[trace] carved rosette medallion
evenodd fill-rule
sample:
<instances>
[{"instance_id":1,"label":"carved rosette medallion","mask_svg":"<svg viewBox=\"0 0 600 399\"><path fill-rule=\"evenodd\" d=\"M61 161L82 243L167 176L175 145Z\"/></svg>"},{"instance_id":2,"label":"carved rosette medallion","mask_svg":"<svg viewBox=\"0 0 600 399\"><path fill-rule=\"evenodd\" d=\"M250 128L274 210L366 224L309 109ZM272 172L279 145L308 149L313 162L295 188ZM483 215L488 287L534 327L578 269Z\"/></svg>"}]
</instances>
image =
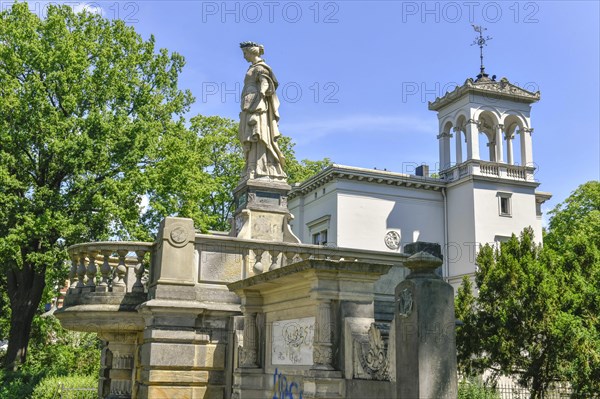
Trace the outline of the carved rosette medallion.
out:
<instances>
[{"instance_id":1,"label":"carved rosette medallion","mask_svg":"<svg viewBox=\"0 0 600 399\"><path fill-rule=\"evenodd\" d=\"M399 294L398 305L398 314L402 317L408 317L412 313L413 301L412 293L409 289L405 289Z\"/></svg>"},{"instance_id":2,"label":"carved rosette medallion","mask_svg":"<svg viewBox=\"0 0 600 399\"><path fill-rule=\"evenodd\" d=\"M384 241L387 247L392 250L397 250L400 246L400 235L398 232L394 231L390 231L384 236Z\"/></svg>"},{"instance_id":3,"label":"carved rosette medallion","mask_svg":"<svg viewBox=\"0 0 600 399\"><path fill-rule=\"evenodd\" d=\"M168 239L170 244L175 247L181 247L185 246L188 242L188 233L184 225L178 224L174 224L169 235Z\"/></svg>"},{"instance_id":4,"label":"carved rosette medallion","mask_svg":"<svg viewBox=\"0 0 600 399\"><path fill-rule=\"evenodd\" d=\"M313 348L313 360L315 365L320 366L325 366L329 367L332 363L333 357L332 349L330 345L315 344Z\"/></svg>"},{"instance_id":5,"label":"carved rosette medallion","mask_svg":"<svg viewBox=\"0 0 600 399\"><path fill-rule=\"evenodd\" d=\"M245 368L257 368L257 351L253 348L250 349L246 348L240 348L239 357L240 355L240 367Z\"/></svg>"}]
</instances>

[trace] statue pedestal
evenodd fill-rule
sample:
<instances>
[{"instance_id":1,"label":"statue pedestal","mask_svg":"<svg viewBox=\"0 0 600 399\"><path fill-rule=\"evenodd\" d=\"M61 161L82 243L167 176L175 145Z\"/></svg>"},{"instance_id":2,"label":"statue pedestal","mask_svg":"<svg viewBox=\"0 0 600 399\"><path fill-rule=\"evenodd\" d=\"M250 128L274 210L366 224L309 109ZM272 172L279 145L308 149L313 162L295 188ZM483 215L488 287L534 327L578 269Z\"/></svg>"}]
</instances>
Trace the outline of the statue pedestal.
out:
<instances>
[{"instance_id":1,"label":"statue pedestal","mask_svg":"<svg viewBox=\"0 0 600 399\"><path fill-rule=\"evenodd\" d=\"M292 187L284 181L265 179L248 179L240 183L233 192L236 209L234 213L234 222L232 228L231 235L240 238L267 241L295 243L301 242L291 231L289 223L293 218L287 207L287 196Z\"/></svg>"}]
</instances>

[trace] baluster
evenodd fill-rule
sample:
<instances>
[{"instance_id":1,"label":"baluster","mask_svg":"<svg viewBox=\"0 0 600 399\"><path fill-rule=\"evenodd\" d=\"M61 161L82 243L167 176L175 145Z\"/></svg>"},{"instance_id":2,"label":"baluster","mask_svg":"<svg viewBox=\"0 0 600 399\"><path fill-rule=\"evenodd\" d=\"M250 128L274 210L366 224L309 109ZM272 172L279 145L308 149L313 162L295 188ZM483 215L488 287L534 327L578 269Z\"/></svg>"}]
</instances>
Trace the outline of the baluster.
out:
<instances>
[{"instance_id":1,"label":"baluster","mask_svg":"<svg viewBox=\"0 0 600 399\"><path fill-rule=\"evenodd\" d=\"M294 263L295 253L290 251L286 251L285 253L284 251L285 260L285 264L288 265L289 265Z\"/></svg>"},{"instance_id":2,"label":"baluster","mask_svg":"<svg viewBox=\"0 0 600 399\"><path fill-rule=\"evenodd\" d=\"M71 259L71 266L69 276L70 285L69 283L70 291L74 288L75 288L77 276L78 258L78 257L75 253L71 253L70 255Z\"/></svg>"},{"instance_id":3,"label":"baluster","mask_svg":"<svg viewBox=\"0 0 600 399\"><path fill-rule=\"evenodd\" d=\"M125 259L128 252L128 250L124 249L117 250L119 262L116 268L115 272L116 276L113 280L112 289L113 292L126 292L127 287L124 280L127 270L125 263Z\"/></svg>"},{"instance_id":4,"label":"baluster","mask_svg":"<svg viewBox=\"0 0 600 399\"><path fill-rule=\"evenodd\" d=\"M97 274L97 269L95 261L95 258L98 253L97 251L90 251L88 255L89 261L87 269L87 275L88 279L86 287L88 287L89 291L93 292L95 291L96 283L95 279Z\"/></svg>"},{"instance_id":5,"label":"baluster","mask_svg":"<svg viewBox=\"0 0 600 399\"><path fill-rule=\"evenodd\" d=\"M86 253L83 251L79 253L79 265L77 271L78 281L76 285L76 288L82 289L81 288L85 287L84 279L85 277L86 270L85 263Z\"/></svg>"},{"instance_id":6,"label":"baluster","mask_svg":"<svg viewBox=\"0 0 600 399\"><path fill-rule=\"evenodd\" d=\"M109 262L110 256L112 251L108 250L104 250L101 252L103 257L103 262L100 270L102 277L100 282L96 288L96 292L105 292L109 291L109 276L111 269Z\"/></svg>"},{"instance_id":7,"label":"baluster","mask_svg":"<svg viewBox=\"0 0 600 399\"><path fill-rule=\"evenodd\" d=\"M269 271L279 268L278 261L279 254L281 253L280 251L276 250L269 250L269 252L271 256L271 264L269 268Z\"/></svg>"},{"instance_id":8,"label":"baluster","mask_svg":"<svg viewBox=\"0 0 600 399\"><path fill-rule=\"evenodd\" d=\"M264 250L260 249L254 249L255 263L253 267L255 273L257 274L262 273L264 269L262 263L261 264L262 257Z\"/></svg>"},{"instance_id":9,"label":"baluster","mask_svg":"<svg viewBox=\"0 0 600 399\"><path fill-rule=\"evenodd\" d=\"M132 292L144 292L144 287L141 280L144 272L144 259L146 252L145 250L139 250L135 251L137 258L137 264L135 268L135 272L136 280L132 288Z\"/></svg>"}]
</instances>

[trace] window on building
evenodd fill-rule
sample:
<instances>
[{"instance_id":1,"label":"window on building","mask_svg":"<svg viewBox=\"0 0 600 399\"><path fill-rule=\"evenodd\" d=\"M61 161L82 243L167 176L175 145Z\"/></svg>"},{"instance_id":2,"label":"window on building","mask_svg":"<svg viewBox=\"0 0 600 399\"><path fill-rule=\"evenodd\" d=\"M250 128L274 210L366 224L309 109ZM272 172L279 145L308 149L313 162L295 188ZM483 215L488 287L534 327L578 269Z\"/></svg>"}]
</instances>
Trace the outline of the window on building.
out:
<instances>
[{"instance_id":1,"label":"window on building","mask_svg":"<svg viewBox=\"0 0 600 399\"><path fill-rule=\"evenodd\" d=\"M493 246L498 250L500 250L501 244L502 243L509 241L511 237L507 236L500 235L496 235L494 238Z\"/></svg>"},{"instance_id":2,"label":"window on building","mask_svg":"<svg viewBox=\"0 0 600 399\"><path fill-rule=\"evenodd\" d=\"M329 243L329 239L328 235L330 228L330 223L331 215L325 215L307 223L308 232L311 239L312 244L317 245L330 245L333 243ZM336 238L332 237L334 241L334 243Z\"/></svg>"},{"instance_id":3,"label":"window on building","mask_svg":"<svg viewBox=\"0 0 600 399\"><path fill-rule=\"evenodd\" d=\"M498 193L499 205L499 215L502 216L511 216L512 214L511 199L512 194L510 193L504 193L500 192Z\"/></svg>"},{"instance_id":4,"label":"window on building","mask_svg":"<svg viewBox=\"0 0 600 399\"><path fill-rule=\"evenodd\" d=\"M324 230L319 232L312 235L312 243L315 245L326 245L327 243L327 230Z\"/></svg>"}]
</instances>

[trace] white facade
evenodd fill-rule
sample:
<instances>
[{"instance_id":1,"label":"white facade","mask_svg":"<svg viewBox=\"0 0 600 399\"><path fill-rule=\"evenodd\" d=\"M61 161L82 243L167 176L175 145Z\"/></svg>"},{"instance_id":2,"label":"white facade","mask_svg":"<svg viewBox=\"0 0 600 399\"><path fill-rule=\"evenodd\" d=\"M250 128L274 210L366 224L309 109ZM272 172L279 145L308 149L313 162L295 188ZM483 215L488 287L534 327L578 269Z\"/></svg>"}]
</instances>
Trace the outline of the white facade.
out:
<instances>
[{"instance_id":1,"label":"white facade","mask_svg":"<svg viewBox=\"0 0 600 399\"><path fill-rule=\"evenodd\" d=\"M431 103L430 109L437 111L439 120L440 178L434 178L338 165L333 165L305 182L295 185L289 197L289 208L295 219L292 223L292 229L302 242L340 247L384 251L402 251L404 244L416 241L438 242L444 250L443 274L455 288L464 276L475 272L475 257L480 244L501 242L531 225L538 241L542 238L541 203L550 198L550 194L536 192L539 183L533 179L534 170L530 116L531 104L539 99L539 93L531 93L512 85L505 79L497 82L484 76L475 81L469 80L462 86ZM481 154L480 147L487 142L487 154Z\"/></svg>"}]
</instances>

